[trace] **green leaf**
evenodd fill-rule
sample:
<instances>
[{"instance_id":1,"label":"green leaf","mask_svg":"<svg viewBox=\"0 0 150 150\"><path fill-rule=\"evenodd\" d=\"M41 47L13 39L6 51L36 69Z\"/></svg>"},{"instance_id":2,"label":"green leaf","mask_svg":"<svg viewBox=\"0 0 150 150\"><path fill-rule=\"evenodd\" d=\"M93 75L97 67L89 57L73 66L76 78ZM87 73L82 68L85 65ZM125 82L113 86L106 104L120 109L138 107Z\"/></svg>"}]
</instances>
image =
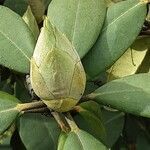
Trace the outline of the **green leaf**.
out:
<instances>
[{"instance_id":1,"label":"green leaf","mask_svg":"<svg viewBox=\"0 0 150 150\"><path fill-rule=\"evenodd\" d=\"M140 50L140 48L137 50L135 50L131 48L129 48L113 65L107 72L108 72L108 81L126 76L131 75L136 73L138 69L145 57L147 53L148 49L148 48L144 50Z\"/></svg>"},{"instance_id":2,"label":"green leaf","mask_svg":"<svg viewBox=\"0 0 150 150\"><path fill-rule=\"evenodd\" d=\"M23 16L22 19L23 17L23 19L26 23L34 36L35 40L37 40L39 35L39 31L40 33L38 25L34 16L30 7L29 5L27 9L27 10Z\"/></svg>"},{"instance_id":3,"label":"green leaf","mask_svg":"<svg viewBox=\"0 0 150 150\"><path fill-rule=\"evenodd\" d=\"M99 140L103 142L106 141L106 133L102 119L102 117L100 105L95 102L91 101L87 102L86 102L79 104L81 105L74 107L76 108L78 113L74 116L74 119L75 121L79 127L80 128L86 131L92 135Z\"/></svg>"},{"instance_id":4,"label":"green leaf","mask_svg":"<svg viewBox=\"0 0 150 150\"><path fill-rule=\"evenodd\" d=\"M90 94L92 92L96 90L99 86L94 83L95 82L86 82L86 89L85 87L84 95Z\"/></svg>"},{"instance_id":5,"label":"green leaf","mask_svg":"<svg viewBox=\"0 0 150 150\"><path fill-rule=\"evenodd\" d=\"M109 7L108 7L106 19L101 33L96 43L90 51L85 57L83 60L83 64L85 68L85 70L89 77L93 78L94 77L98 76L101 72L105 71L119 58L134 41L138 35L141 29L143 24L146 17L147 10L147 6L146 1L136 0L128 0L114 4Z\"/></svg>"},{"instance_id":6,"label":"green leaf","mask_svg":"<svg viewBox=\"0 0 150 150\"><path fill-rule=\"evenodd\" d=\"M21 138L22 141L27 149L28 150L35 150L33 149L40 150L44 150L42 149L48 150L46 149L56 150L57 148L57 143L60 132L60 129L59 129L57 124L53 118L49 116L47 117L43 115L39 114L25 114L20 118L19 129L19 134Z\"/></svg>"},{"instance_id":7,"label":"green leaf","mask_svg":"<svg viewBox=\"0 0 150 150\"><path fill-rule=\"evenodd\" d=\"M28 0L5 0L4 5L4 6L8 7L20 15L23 16L29 4L28 5ZM48 6L51 1L52 0L42 0L43 4L44 4L44 8L47 9Z\"/></svg>"},{"instance_id":8,"label":"green leaf","mask_svg":"<svg viewBox=\"0 0 150 150\"><path fill-rule=\"evenodd\" d=\"M10 146L11 139L13 134L15 130L15 124L12 124L10 128L8 129L7 130L7 131L0 135L0 150L2 145L3 147L4 145L6 146Z\"/></svg>"},{"instance_id":9,"label":"green leaf","mask_svg":"<svg viewBox=\"0 0 150 150\"><path fill-rule=\"evenodd\" d=\"M140 37L132 44L131 48L137 50L144 51L148 49L150 49L150 40L149 36L142 36ZM150 56L150 51L147 51L146 56L145 55L144 59L138 69L136 73L146 73L150 71L150 58L149 60Z\"/></svg>"},{"instance_id":10,"label":"green leaf","mask_svg":"<svg viewBox=\"0 0 150 150\"><path fill-rule=\"evenodd\" d=\"M36 41L35 40L33 35L28 27L21 17L17 14L12 11L6 7L2 6L0 6L0 19L1 17L0 26L0 64L11 69L24 73L28 73L29 71L30 57L32 56Z\"/></svg>"},{"instance_id":11,"label":"green leaf","mask_svg":"<svg viewBox=\"0 0 150 150\"><path fill-rule=\"evenodd\" d=\"M115 3L111 0L105 0L107 5L107 7L109 7L113 4Z\"/></svg>"},{"instance_id":12,"label":"green leaf","mask_svg":"<svg viewBox=\"0 0 150 150\"><path fill-rule=\"evenodd\" d=\"M125 112L141 116L146 117L150 117L150 74L148 73L144 73L142 74L138 74L129 76L119 79L112 81L108 83L101 87L91 94L87 96L88 98L92 99L97 102L105 105L109 105L112 107Z\"/></svg>"},{"instance_id":13,"label":"green leaf","mask_svg":"<svg viewBox=\"0 0 150 150\"><path fill-rule=\"evenodd\" d=\"M42 22L45 11L45 7L44 2L43 0L28 0L28 2L36 19L38 23Z\"/></svg>"},{"instance_id":14,"label":"green leaf","mask_svg":"<svg viewBox=\"0 0 150 150\"><path fill-rule=\"evenodd\" d=\"M138 135L137 142L136 146L137 150L149 150L150 148L150 144L149 139L145 134L141 133ZM146 132L148 132L147 130Z\"/></svg>"},{"instance_id":15,"label":"green leaf","mask_svg":"<svg viewBox=\"0 0 150 150\"><path fill-rule=\"evenodd\" d=\"M15 120L19 114L20 112L18 108L17 107L19 103L20 103L18 99L13 96L3 92L0 92L0 134L3 134L12 124Z\"/></svg>"},{"instance_id":16,"label":"green leaf","mask_svg":"<svg viewBox=\"0 0 150 150\"><path fill-rule=\"evenodd\" d=\"M102 109L102 116L104 121L103 122L106 132L106 138L105 143L107 146L107 147L111 148L117 140L121 134L124 126L124 113L117 111L109 111L105 109Z\"/></svg>"},{"instance_id":17,"label":"green leaf","mask_svg":"<svg viewBox=\"0 0 150 150\"><path fill-rule=\"evenodd\" d=\"M70 150L71 147L71 150L106 150L107 148L99 141L93 137L93 136L86 132L82 130L79 130L75 132L71 132L69 133L64 145L63 150Z\"/></svg>"},{"instance_id":18,"label":"green leaf","mask_svg":"<svg viewBox=\"0 0 150 150\"><path fill-rule=\"evenodd\" d=\"M57 150L63 150L65 142L67 138L68 134L64 132L61 132L61 133L58 140L58 145Z\"/></svg>"},{"instance_id":19,"label":"green leaf","mask_svg":"<svg viewBox=\"0 0 150 150\"><path fill-rule=\"evenodd\" d=\"M17 79L14 85L14 95L20 100L22 100L20 101L25 103L26 102L31 102L32 99L28 89L27 88L24 84L25 84L24 81L24 80L19 79L21 80Z\"/></svg>"},{"instance_id":20,"label":"green leaf","mask_svg":"<svg viewBox=\"0 0 150 150\"><path fill-rule=\"evenodd\" d=\"M95 42L100 32L104 20L106 9L106 5L104 0L57 0L53 0L50 4L48 10L48 16L50 20L61 32L65 33L68 38L72 43L75 47L81 58L86 54L93 45Z\"/></svg>"},{"instance_id":21,"label":"green leaf","mask_svg":"<svg viewBox=\"0 0 150 150\"><path fill-rule=\"evenodd\" d=\"M43 0L46 10L47 9L51 1L52 0Z\"/></svg>"},{"instance_id":22,"label":"green leaf","mask_svg":"<svg viewBox=\"0 0 150 150\"><path fill-rule=\"evenodd\" d=\"M9 78L0 82L0 91L7 92L5 93L13 94L14 92L14 88L12 83L11 85L11 79Z\"/></svg>"},{"instance_id":23,"label":"green leaf","mask_svg":"<svg viewBox=\"0 0 150 150\"><path fill-rule=\"evenodd\" d=\"M20 15L21 15L22 17L25 12L28 6L28 4L27 0L5 0L4 5L5 6L11 9Z\"/></svg>"}]
</instances>

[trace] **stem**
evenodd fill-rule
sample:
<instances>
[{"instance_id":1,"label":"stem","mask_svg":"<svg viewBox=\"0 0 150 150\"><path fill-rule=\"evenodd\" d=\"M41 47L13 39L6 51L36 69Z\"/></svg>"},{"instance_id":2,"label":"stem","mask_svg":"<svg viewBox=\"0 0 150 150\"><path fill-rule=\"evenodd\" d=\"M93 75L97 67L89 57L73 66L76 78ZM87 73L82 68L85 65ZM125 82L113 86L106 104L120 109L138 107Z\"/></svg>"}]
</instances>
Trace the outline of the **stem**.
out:
<instances>
[{"instance_id":1,"label":"stem","mask_svg":"<svg viewBox=\"0 0 150 150\"><path fill-rule=\"evenodd\" d=\"M62 118L58 112L51 112L51 113L59 125L61 127L62 131L67 132L65 133L69 132L70 129L67 127L62 119Z\"/></svg>"},{"instance_id":2,"label":"stem","mask_svg":"<svg viewBox=\"0 0 150 150\"><path fill-rule=\"evenodd\" d=\"M91 94L85 95L81 98L82 102L86 102L87 101L95 99L94 98L94 94L92 92Z\"/></svg>"},{"instance_id":3,"label":"stem","mask_svg":"<svg viewBox=\"0 0 150 150\"><path fill-rule=\"evenodd\" d=\"M24 113L43 113L47 112L47 113L51 111L46 107L41 107L43 108L36 108L28 110L25 110Z\"/></svg>"},{"instance_id":4,"label":"stem","mask_svg":"<svg viewBox=\"0 0 150 150\"><path fill-rule=\"evenodd\" d=\"M38 101L36 102L26 103L22 104L18 104L17 106L17 110L21 111L19 112L33 109L45 107L46 106L42 101Z\"/></svg>"},{"instance_id":5,"label":"stem","mask_svg":"<svg viewBox=\"0 0 150 150\"><path fill-rule=\"evenodd\" d=\"M74 131L75 132L79 130L79 129L74 120L69 112L67 113L65 118L71 129L71 131Z\"/></svg>"}]
</instances>

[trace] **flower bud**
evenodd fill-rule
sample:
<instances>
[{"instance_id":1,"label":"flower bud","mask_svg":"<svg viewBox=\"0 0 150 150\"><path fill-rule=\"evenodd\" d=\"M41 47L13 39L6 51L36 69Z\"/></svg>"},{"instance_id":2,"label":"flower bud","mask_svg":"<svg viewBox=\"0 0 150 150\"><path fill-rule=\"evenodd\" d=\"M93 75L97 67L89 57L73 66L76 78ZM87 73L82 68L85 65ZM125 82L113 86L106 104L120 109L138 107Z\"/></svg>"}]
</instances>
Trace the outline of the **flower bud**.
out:
<instances>
[{"instance_id":1,"label":"flower bud","mask_svg":"<svg viewBox=\"0 0 150 150\"><path fill-rule=\"evenodd\" d=\"M31 68L30 72L31 76L31 83L33 88L35 92L43 101L49 108L62 112L70 110L76 105L82 96L85 88L86 78L84 70L79 57L76 51L68 39L59 31L54 27L51 24L47 18L46 18L44 22L44 26L41 31L40 35L37 42L33 56L31 60Z\"/></svg>"}]
</instances>

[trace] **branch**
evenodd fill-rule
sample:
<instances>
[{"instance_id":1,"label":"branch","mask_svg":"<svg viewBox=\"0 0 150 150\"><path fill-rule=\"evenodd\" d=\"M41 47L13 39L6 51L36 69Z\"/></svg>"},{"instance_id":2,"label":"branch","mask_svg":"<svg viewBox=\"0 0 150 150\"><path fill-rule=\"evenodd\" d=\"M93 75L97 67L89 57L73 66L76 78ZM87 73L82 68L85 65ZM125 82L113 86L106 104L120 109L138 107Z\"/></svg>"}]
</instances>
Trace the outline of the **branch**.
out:
<instances>
[{"instance_id":1,"label":"branch","mask_svg":"<svg viewBox=\"0 0 150 150\"><path fill-rule=\"evenodd\" d=\"M62 118L58 112L51 112L51 113L59 125L61 127L62 131L66 132L66 133L70 131L69 127L65 124Z\"/></svg>"},{"instance_id":2,"label":"branch","mask_svg":"<svg viewBox=\"0 0 150 150\"><path fill-rule=\"evenodd\" d=\"M18 104L16 108L17 108L17 110L21 111L19 112L24 112L28 110L40 108L46 107L46 105L41 101L35 101L37 102L26 103L22 104Z\"/></svg>"}]
</instances>

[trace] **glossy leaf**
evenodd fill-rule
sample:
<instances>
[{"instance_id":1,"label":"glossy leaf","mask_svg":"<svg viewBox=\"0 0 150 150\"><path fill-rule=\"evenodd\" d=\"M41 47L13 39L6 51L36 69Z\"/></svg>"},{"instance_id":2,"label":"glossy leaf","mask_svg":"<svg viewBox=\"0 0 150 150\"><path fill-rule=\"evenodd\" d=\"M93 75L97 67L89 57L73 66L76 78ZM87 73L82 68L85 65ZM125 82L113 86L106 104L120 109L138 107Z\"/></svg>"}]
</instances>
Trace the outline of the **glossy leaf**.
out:
<instances>
[{"instance_id":1,"label":"glossy leaf","mask_svg":"<svg viewBox=\"0 0 150 150\"><path fill-rule=\"evenodd\" d=\"M35 18L30 7L30 5L27 9L27 11L25 13L22 18L23 18L23 19L26 23L34 36L34 37L36 41L39 35L39 28Z\"/></svg>"},{"instance_id":2,"label":"glossy leaf","mask_svg":"<svg viewBox=\"0 0 150 150\"><path fill-rule=\"evenodd\" d=\"M92 101L87 102L81 103L81 105L77 106L76 107L78 113L74 116L74 119L78 126L85 131L86 131L92 135L99 140L103 142L107 139L105 139L106 137L106 133L102 119L101 119L102 117L100 105Z\"/></svg>"},{"instance_id":3,"label":"glossy leaf","mask_svg":"<svg viewBox=\"0 0 150 150\"><path fill-rule=\"evenodd\" d=\"M68 38L72 43L75 47L81 58L86 54L93 45L95 42L100 32L104 20L106 9L106 5L104 0L57 0L53 0L50 4L48 10L48 16L51 21L61 32L65 33Z\"/></svg>"},{"instance_id":4,"label":"glossy leaf","mask_svg":"<svg viewBox=\"0 0 150 150\"><path fill-rule=\"evenodd\" d=\"M144 74L139 74L126 77L112 81L106 84L98 89L94 92L87 97L97 102L105 105L109 105L112 107L125 112L141 116L146 117L150 117L150 74L148 73L142 73Z\"/></svg>"},{"instance_id":5,"label":"glossy leaf","mask_svg":"<svg viewBox=\"0 0 150 150\"><path fill-rule=\"evenodd\" d=\"M67 111L71 109L75 106L82 96L84 92L86 79L84 70L79 57L76 51L68 39L49 22L48 18L46 18L44 22L44 26L41 31L40 35L37 42L31 63L31 83L33 88L35 92L44 102L49 108L59 111Z\"/></svg>"},{"instance_id":6,"label":"glossy leaf","mask_svg":"<svg viewBox=\"0 0 150 150\"><path fill-rule=\"evenodd\" d=\"M18 108L17 107L18 104L20 103L18 99L13 96L3 92L0 92L0 134L4 133L6 129L7 130L10 127L15 120L19 114L20 112Z\"/></svg>"},{"instance_id":7,"label":"glossy leaf","mask_svg":"<svg viewBox=\"0 0 150 150\"><path fill-rule=\"evenodd\" d=\"M86 72L88 76L92 78L98 76L101 72L105 71L119 58L134 41L138 35L141 29L143 24L146 17L147 10L147 6L146 1L136 0L128 0L114 4L109 7L108 6L107 14L104 26L98 39L96 43L90 51L85 57L83 60L83 64Z\"/></svg>"},{"instance_id":8,"label":"glossy leaf","mask_svg":"<svg viewBox=\"0 0 150 150\"><path fill-rule=\"evenodd\" d=\"M29 65L30 57L32 56L35 44L35 40L33 35L28 27L21 17L6 7L2 6L0 6L0 19L1 17L0 26L0 64L11 69L24 73L28 73L29 71Z\"/></svg>"},{"instance_id":9,"label":"glossy leaf","mask_svg":"<svg viewBox=\"0 0 150 150\"><path fill-rule=\"evenodd\" d=\"M93 137L93 136L86 132L82 130L79 130L75 132L71 132L69 133L64 145L63 150L70 150L71 147L71 150L106 150L107 148L99 141Z\"/></svg>"},{"instance_id":10,"label":"glossy leaf","mask_svg":"<svg viewBox=\"0 0 150 150\"><path fill-rule=\"evenodd\" d=\"M26 114L21 117L19 123L19 134L21 138L22 141L27 149L28 150L34 150L32 149L41 150L45 149L57 150L57 143L60 132L60 130L57 124L53 118L44 116L44 115L33 113L35 114Z\"/></svg>"}]
</instances>

